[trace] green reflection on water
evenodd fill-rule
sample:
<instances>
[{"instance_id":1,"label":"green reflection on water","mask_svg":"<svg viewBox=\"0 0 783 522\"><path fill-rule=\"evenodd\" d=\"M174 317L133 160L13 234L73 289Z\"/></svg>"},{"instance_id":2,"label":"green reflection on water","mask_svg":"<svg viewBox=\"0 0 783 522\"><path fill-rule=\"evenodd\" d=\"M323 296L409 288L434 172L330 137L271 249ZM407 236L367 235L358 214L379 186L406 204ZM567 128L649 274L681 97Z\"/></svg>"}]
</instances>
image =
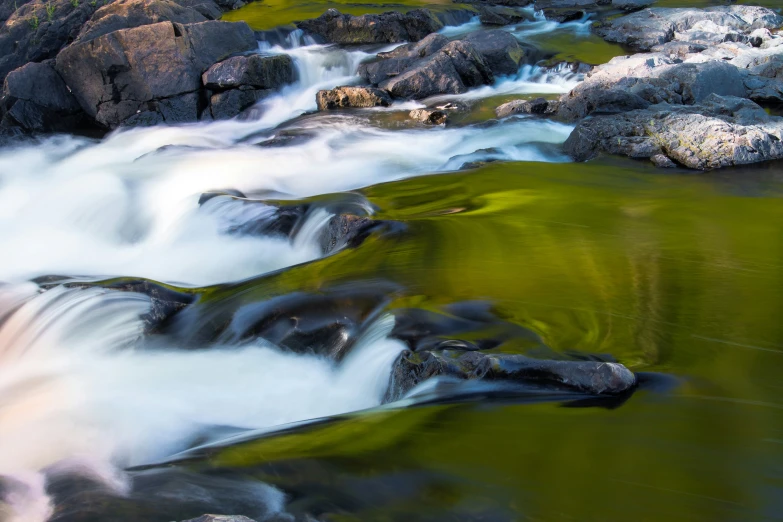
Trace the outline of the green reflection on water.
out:
<instances>
[{"instance_id":1,"label":"green reflection on water","mask_svg":"<svg viewBox=\"0 0 783 522\"><path fill-rule=\"evenodd\" d=\"M295 289L313 290L341 281L383 278L401 283L407 289L395 304L431 307L464 299L491 299L503 315L538 332L553 349L610 353L635 370L654 370L680 376L683 382L672 393L639 392L617 410L563 408L556 405L452 405L353 416L335 423L242 445L215 456L209 465L246 468L259 479L294 489L316 476L355 503L334 520L630 520L764 520L779 516L783 442L783 321L783 255L781 171L774 168L704 175L666 174L633 162L581 164L514 163L494 165L479 170L411 179L372 187L363 191L381 210L378 217L406 222L409 230L400 237L371 239L360 247L250 284L260 296ZM308 464L302 474L270 472L263 466L275 463ZM411 493L390 478L401 474L422 482Z\"/></svg>"}]
</instances>

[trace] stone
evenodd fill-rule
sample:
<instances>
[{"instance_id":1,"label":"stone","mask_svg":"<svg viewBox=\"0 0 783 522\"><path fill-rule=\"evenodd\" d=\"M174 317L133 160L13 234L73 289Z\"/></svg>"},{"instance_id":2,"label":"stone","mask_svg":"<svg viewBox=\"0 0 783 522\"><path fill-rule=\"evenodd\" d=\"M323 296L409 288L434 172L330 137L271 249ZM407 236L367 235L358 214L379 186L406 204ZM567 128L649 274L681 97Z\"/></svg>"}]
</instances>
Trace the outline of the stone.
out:
<instances>
[{"instance_id":1,"label":"stone","mask_svg":"<svg viewBox=\"0 0 783 522\"><path fill-rule=\"evenodd\" d=\"M565 23L582 19L586 15L585 11L571 8L547 8L541 10L547 20L554 21L560 23Z\"/></svg>"},{"instance_id":2,"label":"stone","mask_svg":"<svg viewBox=\"0 0 783 522\"><path fill-rule=\"evenodd\" d=\"M278 89L295 81L296 72L293 61L289 55L262 56L256 55L244 55L231 57L212 66L202 75L202 83L210 90L222 90L236 88L242 86L252 87L256 89Z\"/></svg>"},{"instance_id":3,"label":"stone","mask_svg":"<svg viewBox=\"0 0 783 522\"><path fill-rule=\"evenodd\" d=\"M645 8L655 3L656 0L612 0L610 5L614 8L620 9L626 11L633 11Z\"/></svg>"},{"instance_id":4,"label":"stone","mask_svg":"<svg viewBox=\"0 0 783 522\"><path fill-rule=\"evenodd\" d=\"M498 118L502 118L517 114L532 114L541 115L553 113L557 107L557 102L552 100L548 100L542 97L531 100L514 100L503 104L496 108L495 113Z\"/></svg>"},{"instance_id":5,"label":"stone","mask_svg":"<svg viewBox=\"0 0 783 522\"><path fill-rule=\"evenodd\" d=\"M221 120L233 118L241 114L248 109L252 107L259 101L267 96L274 91L267 89L256 89L245 86L238 88L215 93L210 96L210 103L209 108L210 114L214 120Z\"/></svg>"},{"instance_id":6,"label":"stone","mask_svg":"<svg viewBox=\"0 0 783 522\"><path fill-rule=\"evenodd\" d=\"M539 360L520 355L500 354L487 354L480 351L444 349L414 352L406 350L394 362L388 388L383 402L392 402L402 398L417 385L434 377L445 377L462 380L505 381L540 388L581 393L591 395L619 395L631 391L636 384L636 376L620 363L589 361Z\"/></svg>"},{"instance_id":7,"label":"stone","mask_svg":"<svg viewBox=\"0 0 783 522\"><path fill-rule=\"evenodd\" d=\"M442 35L434 33L427 36L418 42L402 45L389 52L378 53L375 60L363 63L359 66L358 74L368 82L376 85L390 78L397 76L413 66L422 59L432 56L451 41Z\"/></svg>"},{"instance_id":8,"label":"stone","mask_svg":"<svg viewBox=\"0 0 783 522\"><path fill-rule=\"evenodd\" d=\"M516 24L526 20L530 21L534 20L532 16L528 16L523 12L508 7L491 5L478 5L480 23L487 25L503 26Z\"/></svg>"},{"instance_id":9,"label":"stone","mask_svg":"<svg viewBox=\"0 0 783 522\"><path fill-rule=\"evenodd\" d=\"M538 0L534 3L537 10L549 9L580 8L590 8L599 5L607 5L611 3L611 0Z\"/></svg>"},{"instance_id":10,"label":"stone","mask_svg":"<svg viewBox=\"0 0 783 522\"><path fill-rule=\"evenodd\" d=\"M414 109L409 113L409 117L422 123L430 125L441 125L447 123L448 119L448 115L445 111L437 109Z\"/></svg>"},{"instance_id":11,"label":"stone","mask_svg":"<svg viewBox=\"0 0 783 522\"><path fill-rule=\"evenodd\" d=\"M0 102L4 118L10 118L14 123L27 131L36 132L46 132L67 131L86 123L87 118L74 96L70 93L62 79L50 63L30 63L11 72L5 79L2 98Z\"/></svg>"},{"instance_id":12,"label":"stone","mask_svg":"<svg viewBox=\"0 0 783 522\"><path fill-rule=\"evenodd\" d=\"M594 24L593 28L596 33L608 41L622 44L637 50L648 51L653 47L674 40L676 33L685 33L702 23L709 22L720 28L722 33L727 34L731 32L749 33L757 29L766 29L773 30L783 25L783 18L770 9L754 6L733 5L712 7L702 9L688 8L649 8L618 18Z\"/></svg>"},{"instance_id":13,"label":"stone","mask_svg":"<svg viewBox=\"0 0 783 522\"><path fill-rule=\"evenodd\" d=\"M441 94L457 94L466 92L469 88L493 83L494 75L482 56L471 44L461 41L454 41L448 43L430 56L416 61L404 71L380 83L378 87L387 91L394 97L420 99Z\"/></svg>"},{"instance_id":14,"label":"stone","mask_svg":"<svg viewBox=\"0 0 783 522\"><path fill-rule=\"evenodd\" d=\"M194 24L177 24L163 22L130 29L121 29L86 42L77 42L63 50L56 59L56 69L63 78L85 112L101 126L113 128L125 123L151 122L157 120L171 123L194 121L198 116L199 94L202 88L201 75L209 66L233 54L254 50L257 46L252 30L243 22L206 21Z\"/></svg>"},{"instance_id":15,"label":"stone","mask_svg":"<svg viewBox=\"0 0 783 522\"><path fill-rule=\"evenodd\" d=\"M240 515L221 515L207 514L196 518L187 520L181 522L256 522L256 521L247 517Z\"/></svg>"},{"instance_id":16,"label":"stone","mask_svg":"<svg viewBox=\"0 0 783 522\"><path fill-rule=\"evenodd\" d=\"M466 36L462 41L470 44L479 52L494 75L513 75L517 73L525 56L525 51L514 36L509 32L502 30L491 30L487 31L477 31Z\"/></svg>"},{"instance_id":17,"label":"stone","mask_svg":"<svg viewBox=\"0 0 783 522\"><path fill-rule=\"evenodd\" d=\"M783 118L769 115L759 106L750 100L712 94L698 105L689 106L662 104L653 105L647 108L613 115L595 116L579 123L564 144L565 152L577 161L585 161L601 153L618 154L636 158L655 158L655 165L668 166L662 155L675 163L693 169L704 170L766 161L783 158Z\"/></svg>"},{"instance_id":18,"label":"stone","mask_svg":"<svg viewBox=\"0 0 783 522\"><path fill-rule=\"evenodd\" d=\"M76 41L88 41L117 30L137 27L165 21L185 24L207 21L206 17L196 10L188 7L184 7L171 0L117 0L112 3L99 8L81 29Z\"/></svg>"},{"instance_id":19,"label":"stone","mask_svg":"<svg viewBox=\"0 0 783 522\"><path fill-rule=\"evenodd\" d=\"M364 87L344 86L328 90L320 90L316 95L316 102L319 110L327 110L347 108L358 108L387 107L391 105L392 101L391 97L386 91L372 87Z\"/></svg>"},{"instance_id":20,"label":"stone","mask_svg":"<svg viewBox=\"0 0 783 522\"><path fill-rule=\"evenodd\" d=\"M369 14L358 16L342 14L335 9L329 9L317 18L296 23L297 27L311 34L319 37L328 43L349 44L359 44L409 42L419 41L426 36L443 28L444 24L427 9L416 9L406 13L390 12L379 14Z\"/></svg>"}]
</instances>

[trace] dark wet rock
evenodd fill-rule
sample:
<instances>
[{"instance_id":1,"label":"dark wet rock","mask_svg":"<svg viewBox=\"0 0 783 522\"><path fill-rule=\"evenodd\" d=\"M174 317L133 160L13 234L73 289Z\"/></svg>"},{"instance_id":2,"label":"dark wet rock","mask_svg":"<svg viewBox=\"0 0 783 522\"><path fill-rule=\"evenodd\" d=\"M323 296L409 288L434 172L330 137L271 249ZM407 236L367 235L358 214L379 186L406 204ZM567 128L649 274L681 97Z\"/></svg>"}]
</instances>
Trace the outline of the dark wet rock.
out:
<instances>
[{"instance_id":1,"label":"dark wet rock","mask_svg":"<svg viewBox=\"0 0 783 522\"><path fill-rule=\"evenodd\" d=\"M216 197L225 195L237 198L246 198L246 196L243 192L236 189L229 188L227 189L213 190L202 193L199 198L198 203L199 206Z\"/></svg>"},{"instance_id":2,"label":"dark wet rock","mask_svg":"<svg viewBox=\"0 0 783 522\"><path fill-rule=\"evenodd\" d=\"M209 21L200 23L183 25L163 22L135 28L118 30L86 42L75 43L62 51L57 57L56 68L86 113L102 126L112 128L125 124L147 124L162 121L169 123L196 121L200 109L201 75L208 67L232 54L254 50L257 46L253 33L245 23Z\"/></svg>"},{"instance_id":3,"label":"dark wet rock","mask_svg":"<svg viewBox=\"0 0 783 522\"><path fill-rule=\"evenodd\" d=\"M96 10L97 6L88 1L83 1L74 3L70 0L51 0L45 1L18 2L19 6L0 28L0 82L10 72L30 62L40 62L55 57L58 52L77 37L80 30Z\"/></svg>"},{"instance_id":4,"label":"dark wet rock","mask_svg":"<svg viewBox=\"0 0 783 522\"><path fill-rule=\"evenodd\" d=\"M457 94L465 92L470 88L492 83L495 79L492 71L482 56L473 45L462 41L454 41L448 43L429 56L423 57L398 74L380 83L378 87L391 93L393 97L420 99L440 94Z\"/></svg>"},{"instance_id":5,"label":"dark wet rock","mask_svg":"<svg viewBox=\"0 0 783 522\"><path fill-rule=\"evenodd\" d=\"M712 94L699 105L683 106L660 104L641 110L636 110L615 115L596 116L580 122L564 144L565 152L578 161L587 160L602 152L638 158L655 158L655 165L669 165L661 156L686 167L701 170L766 161L783 158L783 118L768 115L761 107L749 100L729 96L723 97Z\"/></svg>"},{"instance_id":6,"label":"dark wet rock","mask_svg":"<svg viewBox=\"0 0 783 522\"><path fill-rule=\"evenodd\" d=\"M420 60L431 56L449 43L449 39L437 33L432 33L418 42L399 46L394 50L383 53L378 53L375 60L361 64L357 73L367 81L376 85L401 74L419 62Z\"/></svg>"},{"instance_id":7,"label":"dark wet rock","mask_svg":"<svg viewBox=\"0 0 783 522\"><path fill-rule=\"evenodd\" d=\"M319 110L327 110L347 108L358 108L387 107L392 104L392 100L387 91L372 87L341 86L330 90L320 90L316 95L316 102Z\"/></svg>"},{"instance_id":8,"label":"dark wet rock","mask_svg":"<svg viewBox=\"0 0 783 522\"><path fill-rule=\"evenodd\" d=\"M554 100L550 100L540 97L532 100L514 100L503 104L496 108L495 113L498 118L502 118L517 114L531 114L540 115L551 114L555 112L559 103Z\"/></svg>"},{"instance_id":9,"label":"dark wet rock","mask_svg":"<svg viewBox=\"0 0 783 522\"><path fill-rule=\"evenodd\" d=\"M356 247L367 237L378 223L369 217L350 214L339 214L332 217L325 228L322 232L319 241L323 254L327 255L346 247Z\"/></svg>"},{"instance_id":10,"label":"dark wet rock","mask_svg":"<svg viewBox=\"0 0 783 522\"><path fill-rule=\"evenodd\" d=\"M428 109L414 109L409 113L409 117L422 123L429 125L440 125L445 124L448 120L448 113L442 110L434 109Z\"/></svg>"},{"instance_id":11,"label":"dark wet rock","mask_svg":"<svg viewBox=\"0 0 783 522\"><path fill-rule=\"evenodd\" d=\"M197 518L192 518L188 520L184 520L181 522L257 522L251 518L241 515L202 515Z\"/></svg>"},{"instance_id":12,"label":"dark wet rock","mask_svg":"<svg viewBox=\"0 0 783 522\"><path fill-rule=\"evenodd\" d=\"M612 0L611 5L612 7L626 11L634 11L648 7L655 3L656 0Z\"/></svg>"},{"instance_id":13,"label":"dark wet rock","mask_svg":"<svg viewBox=\"0 0 783 522\"><path fill-rule=\"evenodd\" d=\"M598 5L607 5L611 3L611 0L538 0L534 3L537 10L553 9L584 8L594 7Z\"/></svg>"},{"instance_id":14,"label":"dark wet rock","mask_svg":"<svg viewBox=\"0 0 783 522\"><path fill-rule=\"evenodd\" d=\"M532 16L529 16L522 12L508 7L491 5L479 5L479 18L482 24L487 25L505 26L519 23L525 20L532 21Z\"/></svg>"},{"instance_id":15,"label":"dark wet rock","mask_svg":"<svg viewBox=\"0 0 783 522\"><path fill-rule=\"evenodd\" d=\"M117 0L100 8L93 14L91 18L80 30L77 41L88 41L120 29L127 29L160 22L171 22L184 24L202 22L208 19L198 11L188 7L184 7L171 0Z\"/></svg>"},{"instance_id":16,"label":"dark wet rock","mask_svg":"<svg viewBox=\"0 0 783 522\"><path fill-rule=\"evenodd\" d=\"M217 120L229 119L238 116L274 91L266 89L256 89L244 86L239 88L215 93L210 97L209 106L209 111L212 119Z\"/></svg>"},{"instance_id":17,"label":"dark wet rock","mask_svg":"<svg viewBox=\"0 0 783 522\"><path fill-rule=\"evenodd\" d=\"M49 63L30 63L13 71L6 77L0 102L4 119L10 123L28 131L36 132L67 131L84 125L87 120L86 115L59 75Z\"/></svg>"},{"instance_id":18,"label":"dark wet rock","mask_svg":"<svg viewBox=\"0 0 783 522\"><path fill-rule=\"evenodd\" d=\"M202 76L202 81L205 87L214 91L243 87L250 87L258 89L278 89L295 81L296 72L293 61L289 55L262 56L258 55L243 55L232 57L211 66Z\"/></svg>"},{"instance_id":19,"label":"dark wet rock","mask_svg":"<svg viewBox=\"0 0 783 522\"><path fill-rule=\"evenodd\" d=\"M547 8L541 10L547 20L563 23L580 20L586 15L585 11L577 9L567 8Z\"/></svg>"},{"instance_id":20,"label":"dark wet rock","mask_svg":"<svg viewBox=\"0 0 783 522\"><path fill-rule=\"evenodd\" d=\"M618 18L598 23L593 26L595 32L608 41L622 44L638 50L649 51L653 47L676 39L684 40L676 35L691 31L700 32L705 26L721 28L718 32L724 35L733 32L749 33L757 29L776 29L783 24L783 18L770 9L755 6L733 5L729 6L708 7L703 9L687 8L650 8Z\"/></svg>"},{"instance_id":21,"label":"dark wet rock","mask_svg":"<svg viewBox=\"0 0 783 522\"><path fill-rule=\"evenodd\" d=\"M388 389L383 402L390 402L400 399L417 385L433 377L444 377L463 380L507 381L533 387L595 395L618 395L631 391L636 383L635 375L622 364L588 361L537 360L520 355L488 354L476 351L451 350L447 349L418 352L405 351L398 357L393 366Z\"/></svg>"},{"instance_id":22,"label":"dark wet rock","mask_svg":"<svg viewBox=\"0 0 783 522\"><path fill-rule=\"evenodd\" d=\"M588 73L587 78L570 92L560 98L557 116L564 121L574 121L593 113L615 113L644 108L655 103L688 104L698 103L711 94L743 97L747 95L739 69L729 63L714 60L698 63L686 63L658 54L644 54L631 56L618 57Z\"/></svg>"},{"instance_id":23,"label":"dark wet rock","mask_svg":"<svg viewBox=\"0 0 783 522\"><path fill-rule=\"evenodd\" d=\"M505 30L490 30L488 31L477 31L466 36L463 41L473 46L484 59L494 75L511 75L517 73L526 53L515 37Z\"/></svg>"},{"instance_id":24,"label":"dark wet rock","mask_svg":"<svg viewBox=\"0 0 783 522\"><path fill-rule=\"evenodd\" d=\"M358 16L342 14L335 9L329 9L317 18L297 23L297 27L330 43L349 44L391 43L408 41L413 42L420 40L430 34L439 30L445 25L427 9L416 9L406 13L390 12L379 14L369 14Z\"/></svg>"},{"instance_id":25,"label":"dark wet rock","mask_svg":"<svg viewBox=\"0 0 783 522\"><path fill-rule=\"evenodd\" d=\"M530 5L534 3L534 0L453 0L457 3L461 3L472 4L476 6L496 6L519 7L525 7Z\"/></svg>"},{"instance_id":26,"label":"dark wet rock","mask_svg":"<svg viewBox=\"0 0 783 522\"><path fill-rule=\"evenodd\" d=\"M277 131L271 136L256 144L260 147L278 147L291 146L301 144L311 140L317 137L317 133L300 129L284 129Z\"/></svg>"},{"instance_id":27,"label":"dark wet rock","mask_svg":"<svg viewBox=\"0 0 783 522\"><path fill-rule=\"evenodd\" d=\"M304 219L309 209L308 205L300 204L276 204L263 201L248 199L239 191L226 190L206 193L202 194L198 200L203 212L214 214L219 220L221 233L245 236L274 236L290 238Z\"/></svg>"}]
</instances>

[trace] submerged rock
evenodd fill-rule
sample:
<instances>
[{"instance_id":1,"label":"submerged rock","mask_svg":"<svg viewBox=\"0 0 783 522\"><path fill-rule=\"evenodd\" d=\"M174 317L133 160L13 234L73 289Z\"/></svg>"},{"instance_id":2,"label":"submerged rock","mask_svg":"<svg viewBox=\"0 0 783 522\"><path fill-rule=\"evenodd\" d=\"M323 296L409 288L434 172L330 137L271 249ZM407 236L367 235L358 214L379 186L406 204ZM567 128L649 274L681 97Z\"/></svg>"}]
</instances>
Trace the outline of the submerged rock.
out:
<instances>
[{"instance_id":1,"label":"submerged rock","mask_svg":"<svg viewBox=\"0 0 783 522\"><path fill-rule=\"evenodd\" d=\"M636 383L636 376L623 365L616 363L585 361L539 360L520 355L498 354L488 354L473 350L469 351L447 349L419 352L404 351L398 358L393 366L388 389L384 398L384 403L398 400L420 383L437 376L466 380L482 379L492 381L505 381L547 389L569 391L593 395L618 395L630 391Z\"/></svg>"},{"instance_id":2,"label":"submerged rock","mask_svg":"<svg viewBox=\"0 0 783 522\"><path fill-rule=\"evenodd\" d=\"M345 108L358 108L387 107L391 105L392 100L389 94L385 91L377 88L369 87L342 86L329 90L320 90L316 95L316 102L319 110L325 110Z\"/></svg>"},{"instance_id":3,"label":"submerged rock","mask_svg":"<svg viewBox=\"0 0 783 522\"><path fill-rule=\"evenodd\" d=\"M508 7L491 5L479 5L479 18L482 24L487 25L493 25L502 26L516 24L525 20L532 21L533 17L522 12Z\"/></svg>"},{"instance_id":4,"label":"submerged rock","mask_svg":"<svg viewBox=\"0 0 783 522\"><path fill-rule=\"evenodd\" d=\"M409 117L422 123L433 125L440 125L445 124L448 120L448 113L442 110L436 109L414 109L409 113Z\"/></svg>"},{"instance_id":5,"label":"submerged rock","mask_svg":"<svg viewBox=\"0 0 783 522\"><path fill-rule=\"evenodd\" d=\"M704 170L783 158L783 118L768 115L761 107L749 100L728 96L724 97L713 94L707 97L701 104L692 106L678 106L666 104L657 104L641 110L635 110L614 115L596 116L580 122L564 144L565 152L578 161L587 160L602 152L624 155L634 158L655 158L654 163L659 166L670 166L666 159L689 168Z\"/></svg>"},{"instance_id":6,"label":"submerged rock","mask_svg":"<svg viewBox=\"0 0 783 522\"><path fill-rule=\"evenodd\" d=\"M6 125L17 125L23 129L34 132L69 131L84 125L87 121L86 115L59 75L49 63L30 63L13 71L6 77L0 104Z\"/></svg>"},{"instance_id":7,"label":"submerged rock","mask_svg":"<svg viewBox=\"0 0 783 522\"><path fill-rule=\"evenodd\" d=\"M416 9L406 13L392 12L355 16L341 13L335 9L329 9L317 18L296 23L297 27L313 35L320 37L327 43L350 44L390 43L409 41L414 42L420 40L426 36L439 30L443 27L443 23L427 9Z\"/></svg>"}]
</instances>

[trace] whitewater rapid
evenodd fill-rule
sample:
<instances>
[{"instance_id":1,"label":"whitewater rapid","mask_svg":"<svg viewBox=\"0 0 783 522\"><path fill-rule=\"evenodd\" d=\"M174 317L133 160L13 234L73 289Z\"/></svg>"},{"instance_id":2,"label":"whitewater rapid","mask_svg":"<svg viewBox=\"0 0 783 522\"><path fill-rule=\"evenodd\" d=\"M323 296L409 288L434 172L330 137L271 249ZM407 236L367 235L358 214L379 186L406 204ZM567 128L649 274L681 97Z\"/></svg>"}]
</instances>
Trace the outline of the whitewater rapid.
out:
<instances>
[{"instance_id":1,"label":"whitewater rapid","mask_svg":"<svg viewBox=\"0 0 783 522\"><path fill-rule=\"evenodd\" d=\"M214 426L257 429L379 406L393 360L404 347L388 337L394 319L382 317L341 364L315 356L289 354L261 341L190 352L187 346L146 344L140 317L150 309L149 297L126 292L57 287L44 291L28 281L39 276L140 277L187 286L202 286L241 280L319 258L318 232L329 220L325 211L313 214L294 238L243 236L226 233L225 221L236 218L237 206L197 204L204 191L230 188L258 198L294 199L356 189L391 180L458 169L467 161L494 159L522 161L567 161L549 146L563 143L572 127L536 119L510 119L493 124L442 128L383 128L374 123L371 115L423 106L415 101L357 113L313 114L317 90L359 82L357 66L374 53L317 45L294 32L287 47L260 44L259 52L291 54L299 73L297 82L259 104L248 119L121 130L99 140L73 136L56 136L0 150L0 286L0 481L6 494L0 517L15 522L45 521L53 509L45 490L47 472L77 469L101 480L120 495L128 486L122 468L157 461L187 448L199 434ZM467 101L498 95L567 92L580 79L567 71L559 73L526 66L516 76L499 78L496 84L443 100ZM556 30L557 25L541 20L509 29L516 35ZM264 146L284 133L304 137L285 146ZM448 35L474 29L475 20L462 27L444 30ZM577 31L587 23L581 21L563 29ZM259 212L251 206L241 212Z\"/></svg>"}]
</instances>

